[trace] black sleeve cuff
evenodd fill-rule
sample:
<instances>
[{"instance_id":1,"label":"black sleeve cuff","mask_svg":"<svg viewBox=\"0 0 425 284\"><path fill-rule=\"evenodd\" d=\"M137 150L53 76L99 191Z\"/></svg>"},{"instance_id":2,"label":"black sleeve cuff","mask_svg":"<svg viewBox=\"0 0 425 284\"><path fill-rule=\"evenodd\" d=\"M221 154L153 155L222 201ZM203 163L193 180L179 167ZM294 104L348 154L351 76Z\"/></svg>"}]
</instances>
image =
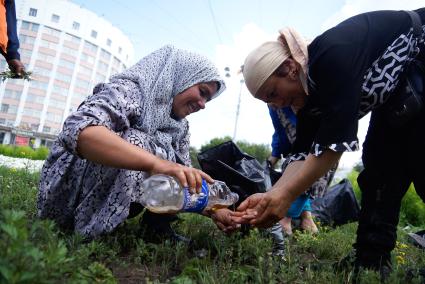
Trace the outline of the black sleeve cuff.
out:
<instances>
[{"instance_id":1,"label":"black sleeve cuff","mask_svg":"<svg viewBox=\"0 0 425 284\"><path fill-rule=\"evenodd\" d=\"M358 151L359 149L359 145L358 140L353 140L355 141L347 142L337 143L329 145L321 145L317 143L314 143L310 151L310 153L318 157L319 156L323 153L323 151L327 149L331 150L335 152L351 152Z\"/></svg>"}]
</instances>

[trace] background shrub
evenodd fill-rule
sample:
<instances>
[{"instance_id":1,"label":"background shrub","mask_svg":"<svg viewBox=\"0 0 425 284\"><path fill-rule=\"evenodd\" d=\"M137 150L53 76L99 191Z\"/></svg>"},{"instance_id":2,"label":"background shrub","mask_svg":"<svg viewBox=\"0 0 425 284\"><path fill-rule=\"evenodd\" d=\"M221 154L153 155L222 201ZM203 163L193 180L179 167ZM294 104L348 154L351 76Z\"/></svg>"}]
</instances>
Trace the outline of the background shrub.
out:
<instances>
[{"instance_id":1,"label":"background shrub","mask_svg":"<svg viewBox=\"0 0 425 284\"><path fill-rule=\"evenodd\" d=\"M0 155L8 156L12 157L21 158L25 158L33 160L45 160L47 157L49 152L48 148L43 146L36 149L34 149L28 146L1 145L0 143Z\"/></svg>"}]
</instances>

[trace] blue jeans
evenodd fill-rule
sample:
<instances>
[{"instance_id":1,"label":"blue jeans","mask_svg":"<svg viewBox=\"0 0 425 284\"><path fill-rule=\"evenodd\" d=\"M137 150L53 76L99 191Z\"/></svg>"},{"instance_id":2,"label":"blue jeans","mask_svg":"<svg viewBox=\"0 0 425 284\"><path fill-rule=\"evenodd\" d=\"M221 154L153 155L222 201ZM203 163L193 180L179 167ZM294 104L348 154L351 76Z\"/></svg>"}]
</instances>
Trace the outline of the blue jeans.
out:
<instances>
[{"instance_id":1,"label":"blue jeans","mask_svg":"<svg viewBox=\"0 0 425 284\"><path fill-rule=\"evenodd\" d=\"M311 205L309 196L306 194L302 194L292 203L288 211L286 216L288 217L295 218L299 218L302 212L305 211L311 211Z\"/></svg>"}]
</instances>

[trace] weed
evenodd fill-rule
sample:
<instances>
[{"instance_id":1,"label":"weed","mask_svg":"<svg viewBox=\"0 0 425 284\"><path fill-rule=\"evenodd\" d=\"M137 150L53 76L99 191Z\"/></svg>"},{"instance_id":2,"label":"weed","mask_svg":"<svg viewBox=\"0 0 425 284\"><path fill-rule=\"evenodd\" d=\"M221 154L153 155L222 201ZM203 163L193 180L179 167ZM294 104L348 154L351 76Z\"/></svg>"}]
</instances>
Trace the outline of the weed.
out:
<instances>
[{"instance_id":1,"label":"weed","mask_svg":"<svg viewBox=\"0 0 425 284\"><path fill-rule=\"evenodd\" d=\"M271 256L271 241L261 230L252 229L247 236L238 233L228 236L220 232L210 219L194 214L181 214L178 222L173 226L177 231L190 237L194 243L190 246L166 241L158 244L147 243L140 237L139 218L134 218L121 225L112 233L89 242L77 234L59 231L53 221L39 220L36 216L36 198L39 175L23 170L8 169L0 166L0 283L165 283L317 283L350 283L353 279L352 271L338 272L334 270L335 263L348 253L355 238L357 224L353 223L334 228L319 226L320 234L312 235L297 231L287 243L286 262ZM425 210L412 189L403 201L401 224L400 228L410 225L407 229L399 229L399 238L393 254L394 272L390 275L389 283L420 283L424 281L417 271L425 266L425 253L407 242L406 233L412 231L412 224L423 227ZM379 276L373 271L364 271L359 274L358 283L379 283ZM356 194L360 196L357 184L353 182ZM412 271L410 278L406 281L406 271Z\"/></svg>"}]
</instances>

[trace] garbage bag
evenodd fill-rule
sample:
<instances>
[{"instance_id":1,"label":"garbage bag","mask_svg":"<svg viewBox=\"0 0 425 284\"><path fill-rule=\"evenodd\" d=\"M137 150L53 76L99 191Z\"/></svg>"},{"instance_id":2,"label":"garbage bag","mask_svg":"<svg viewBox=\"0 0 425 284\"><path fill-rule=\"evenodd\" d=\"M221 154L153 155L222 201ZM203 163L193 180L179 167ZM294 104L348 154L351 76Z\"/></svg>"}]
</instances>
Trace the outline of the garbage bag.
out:
<instances>
[{"instance_id":1,"label":"garbage bag","mask_svg":"<svg viewBox=\"0 0 425 284\"><path fill-rule=\"evenodd\" d=\"M422 230L415 233L408 233L408 241L416 246L425 250L425 230Z\"/></svg>"},{"instance_id":2,"label":"garbage bag","mask_svg":"<svg viewBox=\"0 0 425 284\"><path fill-rule=\"evenodd\" d=\"M253 157L241 151L238 146L231 141L228 141L221 144L201 152L197 156L201 169L215 179L223 181L228 185L231 190L239 195L239 199L235 206L236 207L249 196L256 193L264 192L271 187L271 179L269 175L269 168L263 166ZM285 253L284 249L285 245L281 227L277 222L272 228L266 231L271 236L273 245L272 254L284 258ZM242 225L241 232L244 236L249 235L250 225Z\"/></svg>"},{"instance_id":3,"label":"garbage bag","mask_svg":"<svg viewBox=\"0 0 425 284\"><path fill-rule=\"evenodd\" d=\"M272 167L271 162L267 160L263 165L263 166L265 170L265 174L267 189L268 189L274 185L279 179L282 175L282 172L278 171L277 171Z\"/></svg>"},{"instance_id":4,"label":"garbage bag","mask_svg":"<svg viewBox=\"0 0 425 284\"><path fill-rule=\"evenodd\" d=\"M265 172L264 167L253 157L241 151L238 146L231 141L228 141L199 153L197 157L202 170L208 174L213 178L223 181L228 185L231 190L239 195L237 206L250 195L261 192L265 192L267 187Z\"/></svg>"},{"instance_id":5,"label":"garbage bag","mask_svg":"<svg viewBox=\"0 0 425 284\"><path fill-rule=\"evenodd\" d=\"M339 226L350 222L357 221L359 217L360 209L358 202L354 194L353 187L348 179L344 179L328 189L323 197L314 199L312 202L312 214L321 222L326 225Z\"/></svg>"}]
</instances>

